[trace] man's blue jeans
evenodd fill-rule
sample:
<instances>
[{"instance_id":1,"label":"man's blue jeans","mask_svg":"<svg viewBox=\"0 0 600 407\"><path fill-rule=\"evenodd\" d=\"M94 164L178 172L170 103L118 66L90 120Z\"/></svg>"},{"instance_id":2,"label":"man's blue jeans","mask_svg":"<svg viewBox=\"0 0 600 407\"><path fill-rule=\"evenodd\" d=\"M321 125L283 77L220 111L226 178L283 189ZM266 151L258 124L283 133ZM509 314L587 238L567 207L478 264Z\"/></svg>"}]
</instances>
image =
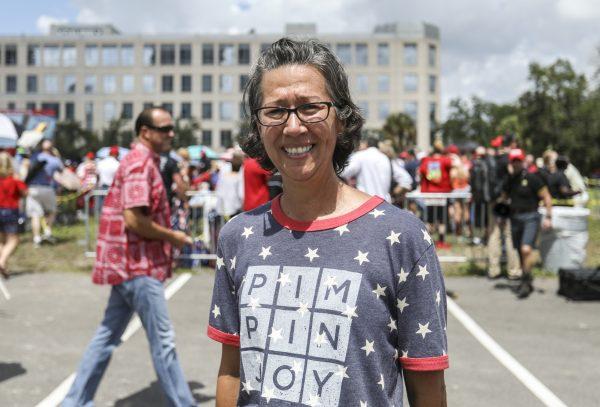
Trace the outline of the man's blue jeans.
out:
<instances>
[{"instance_id":1,"label":"man's blue jeans","mask_svg":"<svg viewBox=\"0 0 600 407\"><path fill-rule=\"evenodd\" d=\"M113 286L103 320L87 349L78 370L73 384L62 404L63 407L78 406L93 406L93 399L98 386L112 355L113 350L120 344L120 339L135 311L139 316L149 341L153 363L160 383L165 393L169 406L194 406L195 402L177 358L174 340L174 331L168 315L163 285L160 281L150 277L141 276L117 285Z\"/></svg>"}]
</instances>

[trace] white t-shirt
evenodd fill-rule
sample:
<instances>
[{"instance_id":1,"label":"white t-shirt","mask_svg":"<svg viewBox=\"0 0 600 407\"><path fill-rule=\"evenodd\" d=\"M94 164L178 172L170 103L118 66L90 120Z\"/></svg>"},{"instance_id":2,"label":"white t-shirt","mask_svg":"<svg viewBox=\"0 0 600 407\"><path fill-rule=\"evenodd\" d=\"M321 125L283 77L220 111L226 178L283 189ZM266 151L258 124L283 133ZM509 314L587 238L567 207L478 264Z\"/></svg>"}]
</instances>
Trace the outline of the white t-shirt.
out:
<instances>
[{"instance_id":1,"label":"white t-shirt","mask_svg":"<svg viewBox=\"0 0 600 407\"><path fill-rule=\"evenodd\" d=\"M97 170L99 178L99 182L98 183L100 187L105 186L111 186L118 168L120 164L116 158L112 156L108 156L97 163Z\"/></svg>"},{"instance_id":2,"label":"white t-shirt","mask_svg":"<svg viewBox=\"0 0 600 407\"><path fill-rule=\"evenodd\" d=\"M350 156L348 165L341 175L345 178L356 177L356 188L368 194L379 196L390 202L391 200L390 192L391 180L391 167L389 158L375 147L370 147L366 149L356 152Z\"/></svg>"}]
</instances>

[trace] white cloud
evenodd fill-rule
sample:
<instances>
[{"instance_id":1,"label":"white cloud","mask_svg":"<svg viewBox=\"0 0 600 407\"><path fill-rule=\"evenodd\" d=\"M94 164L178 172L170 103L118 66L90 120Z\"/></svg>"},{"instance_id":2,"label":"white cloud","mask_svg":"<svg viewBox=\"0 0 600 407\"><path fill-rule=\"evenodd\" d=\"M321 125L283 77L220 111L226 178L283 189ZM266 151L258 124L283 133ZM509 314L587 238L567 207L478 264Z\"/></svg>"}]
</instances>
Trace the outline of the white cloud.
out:
<instances>
[{"instance_id":1,"label":"white cloud","mask_svg":"<svg viewBox=\"0 0 600 407\"><path fill-rule=\"evenodd\" d=\"M44 34L48 33L52 24L57 24L66 23L68 19L59 18L46 15L40 15L36 21L36 26L39 32Z\"/></svg>"},{"instance_id":2,"label":"white cloud","mask_svg":"<svg viewBox=\"0 0 600 407\"><path fill-rule=\"evenodd\" d=\"M566 17L574 19L596 19L600 18L600 3L596 0L559 0L556 6L559 13Z\"/></svg>"}]
</instances>

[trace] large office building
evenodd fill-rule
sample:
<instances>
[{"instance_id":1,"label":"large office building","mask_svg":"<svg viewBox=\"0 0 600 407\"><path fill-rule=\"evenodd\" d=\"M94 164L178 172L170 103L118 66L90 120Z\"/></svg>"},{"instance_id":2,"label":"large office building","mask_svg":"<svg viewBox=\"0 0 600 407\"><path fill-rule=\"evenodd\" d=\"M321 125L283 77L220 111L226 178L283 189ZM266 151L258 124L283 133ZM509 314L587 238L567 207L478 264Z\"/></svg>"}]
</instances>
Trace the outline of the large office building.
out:
<instances>
[{"instance_id":1,"label":"large office building","mask_svg":"<svg viewBox=\"0 0 600 407\"><path fill-rule=\"evenodd\" d=\"M242 94L251 67L262 50L283 35L318 38L334 50L347 69L353 98L362 110L366 119L365 129L380 129L388 115L402 111L414 119L417 131L417 143L420 148L429 147L435 123L439 120L440 100L439 80L440 70L440 39L438 27L423 23L407 24L395 23L375 27L371 33L350 33L338 34L318 33L314 24L287 24L284 33L262 34L252 31L247 34L134 35L121 33L112 25L54 25L48 35L0 36L0 109L46 109L55 111L59 120L78 120L84 127L100 132L113 119L120 117L130 120L147 105L162 105L180 119L197 119L201 125L197 142L220 149L231 145L243 118Z\"/></svg>"}]
</instances>

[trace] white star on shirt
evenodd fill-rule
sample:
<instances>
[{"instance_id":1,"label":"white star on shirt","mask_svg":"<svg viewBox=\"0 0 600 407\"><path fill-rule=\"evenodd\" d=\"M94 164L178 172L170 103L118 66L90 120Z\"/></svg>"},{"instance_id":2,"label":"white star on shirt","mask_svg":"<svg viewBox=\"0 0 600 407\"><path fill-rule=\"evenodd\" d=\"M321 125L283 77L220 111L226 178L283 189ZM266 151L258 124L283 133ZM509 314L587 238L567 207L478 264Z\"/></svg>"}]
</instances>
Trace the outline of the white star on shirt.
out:
<instances>
[{"instance_id":1,"label":"white star on shirt","mask_svg":"<svg viewBox=\"0 0 600 407\"><path fill-rule=\"evenodd\" d=\"M426 230L422 229L421 230L423 234L423 239L428 242L429 246L430 245L432 244L432 240L431 237Z\"/></svg>"},{"instance_id":2,"label":"white star on shirt","mask_svg":"<svg viewBox=\"0 0 600 407\"><path fill-rule=\"evenodd\" d=\"M270 253L271 246L267 247L262 247L261 253L259 254L263 259L264 260L270 255L272 255L271 251Z\"/></svg>"},{"instance_id":3,"label":"white star on shirt","mask_svg":"<svg viewBox=\"0 0 600 407\"><path fill-rule=\"evenodd\" d=\"M317 347L319 347L323 344L325 343L325 333L323 332L321 333L316 335L314 342L315 343L317 344Z\"/></svg>"},{"instance_id":4,"label":"white star on shirt","mask_svg":"<svg viewBox=\"0 0 600 407\"><path fill-rule=\"evenodd\" d=\"M247 306L253 309L254 310L259 307L261 307L261 306L259 302L260 298L258 298L250 297L250 300Z\"/></svg>"},{"instance_id":5,"label":"white star on shirt","mask_svg":"<svg viewBox=\"0 0 600 407\"><path fill-rule=\"evenodd\" d=\"M399 356L399 354L398 349L395 349L394 352L393 360L396 361L398 360Z\"/></svg>"},{"instance_id":6,"label":"white star on shirt","mask_svg":"<svg viewBox=\"0 0 600 407\"><path fill-rule=\"evenodd\" d=\"M402 300L398 299L397 300L397 307L400 311L402 313L404 309L410 305L406 300L406 298L405 296Z\"/></svg>"},{"instance_id":7,"label":"white star on shirt","mask_svg":"<svg viewBox=\"0 0 600 407\"><path fill-rule=\"evenodd\" d=\"M247 239L250 235L254 234L253 230L252 232L253 226L249 226L251 227L244 227L244 232L240 235Z\"/></svg>"},{"instance_id":8,"label":"white star on shirt","mask_svg":"<svg viewBox=\"0 0 600 407\"><path fill-rule=\"evenodd\" d=\"M406 350L402 350L402 356L400 357L404 358L408 358L408 351Z\"/></svg>"},{"instance_id":9,"label":"white star on shirt","mask_svg":"<svg viewBox=\"0 0 600 407\"><path fill-rule=\"evenodd\" d=\"M215 319L216 318L221 314L219 306L215 304L213 310L211 311L213 314Z\"/></svg>"},{"instance_id":10,"label":"white star on shirt","mask_svg":"<svg viewBox=\"0 0 600 407\"><path fill-rule=\"evenodd\" d=\"M225 266L224 258L222 257L218 257L217 255L216 268L218 271L221 267Z\"/></svg>"},{"instance_id":11,"label":"white star on shirt","mask_svg":"<svg viewBox=\"0 0 600 407\"><path fill-rule=\"evenodd\" d=\"M368 407L367 402L365 401L360 401L360 407Z\"/></svg>"},{"instance_id":12,"label":"white star on shirt","mask_svg":"<svg viewBox=\"0 0 600 407\"><path fill-rule=\"evenodd\" d=\"M328 275L325 282L322 284L329 288L332 287L337 286L337 280L336 276Z\"/></svg>"},{"instance_id":13,"label":"white star on shirt","mask_svg":"<svg viewBox=\"0 0 600 407\"><path fill-rule=\"evenodd\" d=\"M435 298L436 303L439 307L441 299L441 297L440 290L439 289L436 293L436 300Z\"/></svg>"},{"instance_id":14,"label":"white star on shirt","mask_svg":"<svg viewBox=\"0 0 600 407\"><path fill-rule=\"evenodd\" d=\"M399 273L397 275L399 279L399 284L407 281L407 278L410 273L411 272L405 272L405 271L402 267Z\"/></svg>"},{"instance_id":15,"label":"white star on shirt","mask_svg":"<svg viewBox=\"0 0 600 407\"><path fill-rule=\"evenodd\" d=\"M392 318L390 316L390 321L388 325L387 324L388 328L389 326L390 332L394 332L392 331L397 330L397 326L396 321Z\"/></svg>"},{"instance_id":16,"label":"white star on shirt","mask_svg":"<svg viewBox=\"0 0 600 407\"><path fill-rule=\"evenodd\" d=\"M368 256L368 252L363 253L359 249L358 254L354 259L358 261L361 266L363 263L364 262L370 262L367 257Z\"/></svg>"},{"instance_id":17,"label":"white star on shirt","mask_svg":"<svg viewBox=\"0 0 600 407\"><path fill-rule=\"evenodd\" d=\"M422 277L422 278L424 282L426 275L430 274L429 273L427 270L427 265L421 266L420 264L419 267L419 271L417 274L417 276Z\"/></svg>"},{"instance_id":18,"label":"white star on shirt","mask_svg":"<svg viewBox=\"0 0 600 407\"><path fill-rule=\"evenodd\" d=\"M345 366L338 365L338 371L334 373L337 376L343 377L342 378L343 381L343 378L349 378L349 376L347 373L347 367Z\"/></svg>"},{"instance_id":19,"label":"white star on shirt","mask_svg":"<svg viewBox=\"0 0 600 407\"><path fill-rule=\"evenodd\" d=\"M236 256L235 256L231 259L230 260L230 268L231 270L235 269L236 263Z\"/></svg>"},{"instance_id":20,"label":"white star on shirt","mask_svg":"<svg viewBox=\"0 0 600 407\"><path fill-rule=\"evenodd\" d=\"M286 287L284 286L288 283L291 283L291 281L289 277L289 273L287 274L282 272L280 275L280 276L277 281L280 282L281 287Z\"/></svg>"},{"instance_id":21,"label":"white star on shirt","mask_svg":"<svg viewBox=\"0 0 600 407\"><path fill-rule=\"evenodd\" d=\"M381 287L378 283L377 286L377 288L371 291L376 294L377 298L378 300L380 296L386 296L385 291L387 287L385 286Z\"/></svg>"},{"instance_id":22,"label":"white star on shirt","mask_svg":"<svg viewBox=\"0 0 600 407\"><path fill-rule=\"evenodd\" d=\"M368 213L373 216L375 219L380 216L383 216L385 211L376 209Z\"/></svg>"},{"instance_id":23,"label":"white star on shirt","mask_svg":"<svg viewBox=\"0 0 600 407\"><path fill-rule=\"evenodd\" d=\"M293 365L291 370L297 375L299 375L303 372L302 365L300 362L296 361L292 361L292 363Z\"/></svg>"},{"instance_id":24,"label":"white star on shirt","mask_svg":"<svg viewBox=\"0 0 600 407\"><path fill-rule=\"evenodd\" d=\"M274 343L277 343L278 340L283 338L281 334L283 329L276 329L273 327L272 326L271 333L267 336L272 339Z\"/></svg>"},{"instance_id":25,"label":"white star on shirt","mask_svg":"<svg viewBox=\"0 0 600 407\"><path fill-rule=\"evenodd\" d=\"M243 387L242 391L244 391L248 394L255 389L251 386L251 382L248 380L247 382L243 382L241 383Z\"/></svg>"},{"instance_id":26,"label":"white star on shirt","mask_svg":"<svg viewBox=\"0 0 600 407\"><path fill-rule=\"evenodd\" d=\"M342 236L344 232L349 232L349 230L346 223L343 225L338 227L334 229L335 231L339 232L339 235Z\"/></svg>"},{"instance_id":27,"label":"white star on shirt","mask_svg":"<svg viewBox=\"0 0 600 407\"><path fill-rule=\"evenodd\" d=\"M418 322L419 328L419 330L415 333L422 335L422 338L425 339L426 334L433 332L428 328L429 324L429 321L427 324L423 325L419 323Z\"/></svg>"},{"instance_id":28,"label":"white star on shirt","mask_svg":"<svg viewBox=\"0 0 600 407\"><path fill-rule=\"evenodd\" d=\"M321 257L317 254L318 248L314 249L308 248L308 252L303 256L309 258L310 262L312 262L314 258L318 258Z\"/></svg>"},{"instance_id":29,"label":"white star on shirt","mask_svg":"<svg viewBox=\"0 0 600 407\"><path fill-rule=\"evenodd\" d=\"M357 306L351 307L349 307L346 303L346 310L342 312L342 314L347 316L350 321L352 318L353 317L357 317L358 315L356 313Z\"/></svg>"},{"instance_id":30,"label":"white star on shirt","mask_svg":"<svg viewBox=\"0 0 600 407\"><path fill-rule=\"evenodd\" d=\"M361 347L362 350L365 350L366 354L367 357L370 353L375 352L374 347L374 341L371 341L365 340L365 346Z\"/></svg>"},{"instance_id":31,"label":"white star on shirt","mask_svg":"<svg viewBox=\"0 0 600 407\"><path fill-rule=\"evenodd\" d=\"M380 381L376 384L380 385L382 390L384 390L385 384L383 374L380 374Z\"/></svg>"},{"instance_id":32,"label":"white star on shirt","mask_svg":"<svg viewBox=\"0 0 600 407\"><path fill-rule=\"evenodd\" d=\"M308 303L309 302L305 303L300 302L299 304L299 308L296 310L302 315L300 316L304 316L305 313L308 312Z\"/></svg>"},{"instance_id":33,"label":"white star on shirt","mask_svg":"<svg viewBox=\"0 0 600 407\"><path fill-rule=\"evenodd\" d=\"M385 238L387 239L385 240L389 240L391 246L395 243L400 243L399 238L399 237L401 234L401 232L396 233L393 231L391 231L389 236Z\"/></svg>"},{"instance_id":34,"label":"white star on shirt","mask_svg":"<svg viewBox=\"0 0 600 407\"><path fill-rule=\"evenodd\" d=\"M268 403L269 403L271 398L274 398L275 394L274 393L275 388L270 388L266 386L265 385L265 390L261 397L266 398L267 402Z\"/></svg>"},{"instance_id":35,"label":"white star on shirt","mask_svg":"<svg viewBox=\"0 0 600 407\"><path fill-rule=\"evenodd\" d=\"M317 395L310 395L310 397L308 401L306 402L308 406L313 407L319 406L321 405L320 401L320 397Z\"/></svg>"}]
</instances>

